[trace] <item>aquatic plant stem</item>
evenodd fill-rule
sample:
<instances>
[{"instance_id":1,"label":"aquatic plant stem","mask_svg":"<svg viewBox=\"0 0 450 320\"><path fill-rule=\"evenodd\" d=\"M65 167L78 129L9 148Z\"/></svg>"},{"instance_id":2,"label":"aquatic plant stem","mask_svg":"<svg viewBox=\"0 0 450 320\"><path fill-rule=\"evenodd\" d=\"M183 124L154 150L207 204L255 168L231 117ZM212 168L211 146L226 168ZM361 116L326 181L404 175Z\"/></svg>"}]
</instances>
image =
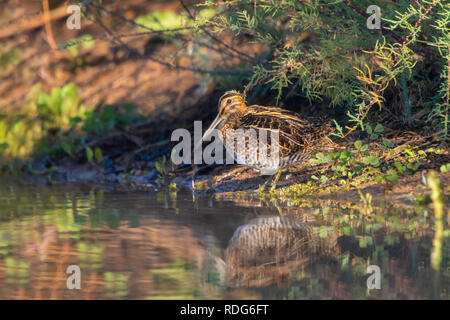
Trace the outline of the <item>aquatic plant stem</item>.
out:
<instances>
[{"instance_id":1,"label":"aquatic plant stem","mask_svg":"<svg viewBox=\"0 0 450 320\"><path fill-rule=\"evenodd\" d=\"M439 271L442 259L443 230L444 220L444 209L442 193L441 181L438 179L435 171L431 171L427 177L427 182L431 190L431 197L433 205L435 216L435 235L433 241L431 256L431 265L433 270Z\"/></svg>"},{"instance_id":2,"label":"aquatic plant stem","mask_svg":"<svg viewBox=\"0 0 450 320\"><path fill-rule=\"evenodd\" d=\"M274 181L270 190L273 191L275 190L279 179L282 173L282 169L278 170L278 171L275 177Z\"/></svg>"}]
</instances>

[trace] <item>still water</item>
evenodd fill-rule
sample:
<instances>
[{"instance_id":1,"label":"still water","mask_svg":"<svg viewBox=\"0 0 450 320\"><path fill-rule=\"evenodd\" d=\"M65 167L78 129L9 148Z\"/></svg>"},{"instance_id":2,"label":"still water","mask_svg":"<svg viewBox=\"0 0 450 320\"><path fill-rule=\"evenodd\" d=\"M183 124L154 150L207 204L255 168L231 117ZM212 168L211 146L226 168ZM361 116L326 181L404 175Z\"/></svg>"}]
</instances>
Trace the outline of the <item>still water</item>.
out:
<instances>
[{"instance_id":1,"label":"still water","mask_svg":"<svg viewBox=\"0 0 450 320\"><path fill-rule=\"evenodd\" d=\"M288 205L233 197L201 196L179 193L163 193L157 194L116 192L93 189L54 187L48 188L3 186L0 190L0 299L306 299L449 299L449 244L447 240L443 244L441 271L435 273L430 265L434 225L431 208L400 208L387 204L370 209L353 204L332 200L312 201L308 200L292 202ZM79 265L81 276L81 289L67 289L67 268L71 265ZM371 265L379 266L380 273L380 289L368 289L367 281L370 276L366 268ZM370 285L377 285L373 277Z\"/></svg>"}]
</instances>

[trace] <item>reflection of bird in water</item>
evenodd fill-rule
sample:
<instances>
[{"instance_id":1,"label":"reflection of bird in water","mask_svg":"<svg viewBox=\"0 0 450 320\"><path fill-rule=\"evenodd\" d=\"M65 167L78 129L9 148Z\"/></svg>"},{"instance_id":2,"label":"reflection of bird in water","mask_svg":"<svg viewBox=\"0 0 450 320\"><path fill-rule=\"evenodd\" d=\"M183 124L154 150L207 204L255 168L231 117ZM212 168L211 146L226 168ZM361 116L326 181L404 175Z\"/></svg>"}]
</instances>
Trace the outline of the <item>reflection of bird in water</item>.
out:
<instances>
[{"instance_id":1,"label":"reflection of bird in water","mask_svg":"<svg viewBox=\"0 0 450 320\"><path fill-rule=\"evenodd\" d=\"M333 130L329 124L313 124L299 118L296 113L276 107L268 107L255 105L247 106L241 94L231 91L224 94L219 101L219 113L204 135L202 140L209 139L215 128L220 131L225 145L235 156L239 163L261 170L262 175L271 175L277 172L272 188L275 189L283 168L305 161L318 151L340 147L332 142L329 136ZM258 135L263 132L278 133L278 143L272 141L271 135L267 134L267 141L262 141L260 137L253 139L246 137L245 148L235 147L235 141L243 136L239 130L259 130ZM270 178L260 187L259 191L263 191L272 178ZM268 153L276 153L276 155L266 156L261 151Z\"/></svg>"},{"instance_id":2,"label":"reflection of bird in water","mask_svg":"<svg viewBox=\"0 0 450 320\"><path fill-rule=\"evenodd\" d=\"M225 268L227 284L236 287L261 286L286 281L290 273L307 264L314 258L336 256L338 252L336 245L337 236L331 234L325 239L314 233L312 224L299 221L296 217L284 216L274 216L254 219L249 223L238 228L231 239L225 254Z\"/></svg>"}]
</instances>

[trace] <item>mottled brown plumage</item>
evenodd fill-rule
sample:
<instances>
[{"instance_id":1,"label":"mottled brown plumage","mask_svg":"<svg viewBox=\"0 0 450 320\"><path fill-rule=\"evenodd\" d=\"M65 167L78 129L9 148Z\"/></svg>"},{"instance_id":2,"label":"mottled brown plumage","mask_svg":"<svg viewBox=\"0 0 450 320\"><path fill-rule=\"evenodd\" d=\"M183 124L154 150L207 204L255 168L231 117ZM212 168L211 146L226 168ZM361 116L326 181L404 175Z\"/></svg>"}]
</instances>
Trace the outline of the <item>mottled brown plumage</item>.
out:
<instances>
[{"instance_id":1,"label":"mottled brown plumage","mask_svg":"<svg viewBox=\"0 0 450 320\"><path fill-rule=\"evenodd\" d=\"M210 135L213 129L217 128L222 134L225 145L228 150L232 148L235 152L235 156L240 159L240 163L260 170L264 174L273 174L278 170L277 181L282 169L306 160L319 151L336 147L329 137L329 135L332 131L332 127L328 124L314 124L304 120L300 119L296 113L276 107L267 107L255 105L247 106L243 98L239 93L233 92L227 92L219 99L219 113L207 131L205 132L204 139ZM235 136L230 138L236 138L240 135L234 132L239 129L252 129L278 133L279 163L266 163L258 157L258 144L254 141L246 140L248 153L244 155L240 153L236 145L231 146L228 142L234 139L227 140L227 136L231 134ZM267 145L269 151L271 143L270 134L268 134Z\"/></svg>"}]
</instances>

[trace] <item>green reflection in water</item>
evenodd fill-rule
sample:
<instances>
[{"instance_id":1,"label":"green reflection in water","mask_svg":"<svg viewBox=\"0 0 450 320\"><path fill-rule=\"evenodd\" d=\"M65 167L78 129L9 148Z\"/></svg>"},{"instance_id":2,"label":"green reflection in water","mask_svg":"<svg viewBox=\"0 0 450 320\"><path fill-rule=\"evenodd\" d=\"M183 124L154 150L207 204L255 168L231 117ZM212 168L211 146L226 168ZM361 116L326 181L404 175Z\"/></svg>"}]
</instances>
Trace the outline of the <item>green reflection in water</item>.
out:
<instances>
[{"instance_id":1,"label":"green reflection in water","mask_svg":"<svg viewBox=\"0 0 450 320\"><path fill-rule=\"evenodd\" d=\"M443 230L439 249L441 270L433 276L430 259L435 227L432 207L397 207L384 203L378 206L372 204L371 211L357 203L330 200L305 202L301 204L263 203L256 200L236 199L217 200L213 198L197 197L169 192L156 195L106 192L99 190L67 189L60 187L39 190L34 187L0 187L0 298L30 298L93 299L100 298L123 299L186 299L257 298L280 299L342 298L361 299L372 298L407 299L448 298L450 251L448 228ZM80 266L82 273L82 290L69 291L65 288L66 268L72 264ZM381 290L368 290L366 285L368 265L379 265L382 271ZM268 227L273 222L277 227Z\"/></svg>"}]
</instances>

